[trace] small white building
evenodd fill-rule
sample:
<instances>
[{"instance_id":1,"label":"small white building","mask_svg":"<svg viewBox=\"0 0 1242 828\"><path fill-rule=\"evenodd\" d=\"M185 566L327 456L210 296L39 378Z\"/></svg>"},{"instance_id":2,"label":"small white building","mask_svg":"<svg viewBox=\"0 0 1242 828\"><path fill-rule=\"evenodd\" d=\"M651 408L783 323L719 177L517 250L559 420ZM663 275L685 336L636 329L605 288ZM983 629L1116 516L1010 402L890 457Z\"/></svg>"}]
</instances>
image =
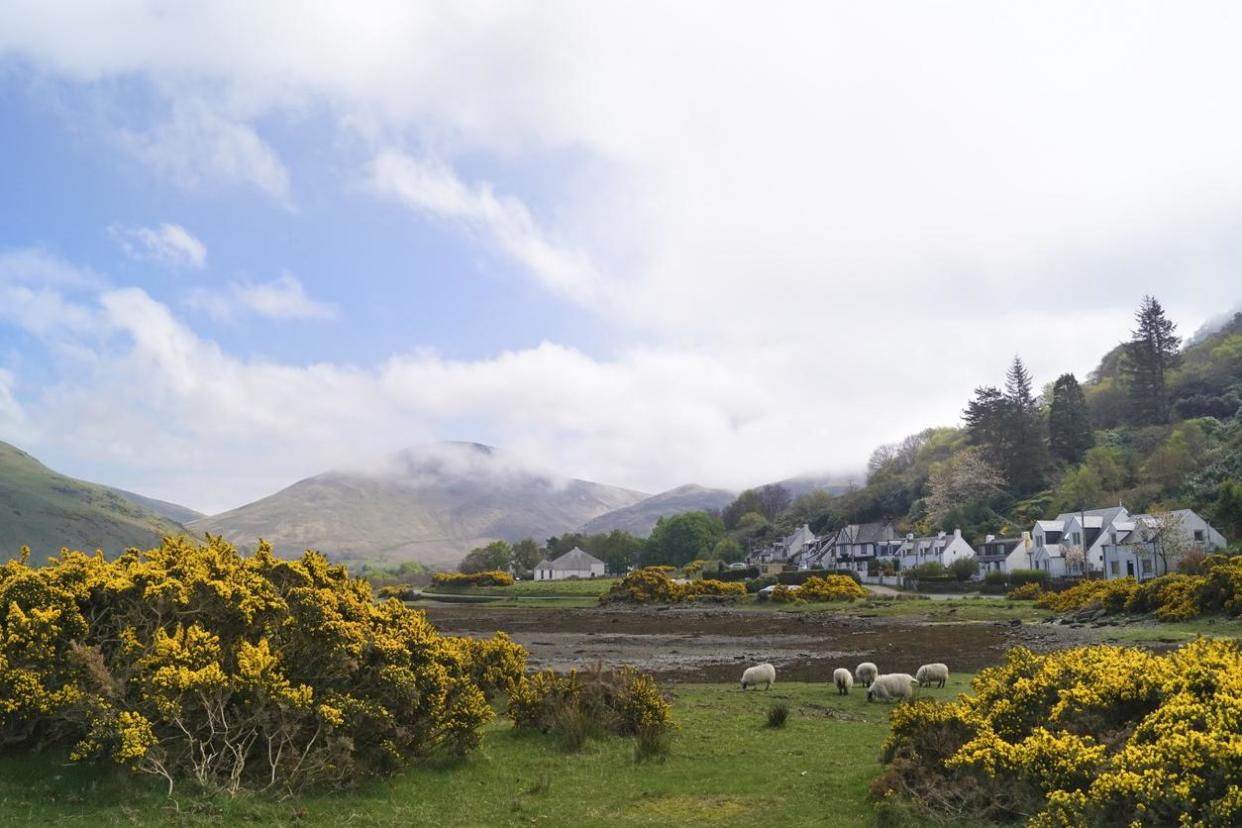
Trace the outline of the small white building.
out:
<instances>
[{"instance_id":1,"label":"small white building","mask_svg":"<svg viewBox=\"0 0 1242 828\"><path fill-rule=\"evenodd\" d=\"M992 572L1008 573L1020 569L1033 569L1034 543L1030 532L1023 532L1020 537L997 537L993 535L987 535L985 541L977 548L975 557L979 567L979 576L983 577Z\"/></svg>"},{"instance_id":2,"label":"small white building","mask_svg":"<svg viewBox=\"0 0 1242 828\"><path fill-rule=\"evenodd\" d=\"M907 571L923 564L934 563L947 567L958 560L975 556L974 550L964 538L959 527L950 536L943 531L934 536L916 537L910 535L896 552L900 555L900 571Z\"/></svg>"},{"instance_id":3,"label":"small white building","mask_svg":"<svg viewBox=\"0 0 1242 828\"><path fill-rule=\"evenodd\" d=\"M1133 577L1141 581L1175 571L1186 553L1193 550L1206 554L1223 548L1228 544L1223 535L1192 510L1184 509L1165 513L1132 515L1128 522L1119 525L1102 548L1102 563L1105 579Z\"/></svg>"},{"instance_id":4,"label":"small white building","mask_svg":"<svg viewBox=\"0 0 1242 828\"><path fill-rule=\"evenodd\" d=\"M605 574L605 563L575 546L571 551L551 561L544 559L539 562L534 569L534 580L560 580L572 578L585 579L601 577Z\"/></svg>"},{"instance_id":5,"label":"small white building","mask_svg":"<svg viewBox=\"0 0 1242 828\"><path fill-rule=\"evenodd\" d=\"M1047 572L1051 578L1082 577L1091 572L1102 573L1104 569L1104 545L1117 535L1131 528L1132 518L1123 506L1063 513L1054 520L1037 520L1031 532L1035 549L1031 556L1034 568Z\"/></svg>"}]
</instances>

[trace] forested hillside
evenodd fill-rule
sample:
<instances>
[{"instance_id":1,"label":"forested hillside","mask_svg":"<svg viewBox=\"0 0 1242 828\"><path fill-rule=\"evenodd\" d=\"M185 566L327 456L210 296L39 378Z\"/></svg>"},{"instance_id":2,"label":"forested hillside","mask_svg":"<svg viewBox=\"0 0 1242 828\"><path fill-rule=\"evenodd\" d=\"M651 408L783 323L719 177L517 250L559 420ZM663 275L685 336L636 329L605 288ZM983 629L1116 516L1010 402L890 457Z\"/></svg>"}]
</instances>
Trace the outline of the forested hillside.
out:
<instances>
[{"instance_id":1,"label":"forested hillside","mask_svg":"<svg viewBox=\"0 0 1242 828\"><path fill-rule=\"evenodd\" d=\"M1065 511L1122 503L1133 512L1190 507L1209 517L1232 541L1242 537L1242 364L1242 313L1216 332L1182 349L1175 325L1155 299L1147 297L1140 308L1127 340L1104 356L1096 370L1082 382L1066 372L1035 391L1032 377L1017 356L1000 386L983 384L964 405L962 426L931 428L876 450L869 461L866 485L839 497L821 497L816 504L801 498L777 522L777 530L786 530L805 518L819 531L841 524L891 518L909 532L961 529L973 540L988 532L1007 533L1029 528L1031 521Z\"/></svg>"}]
</instances>

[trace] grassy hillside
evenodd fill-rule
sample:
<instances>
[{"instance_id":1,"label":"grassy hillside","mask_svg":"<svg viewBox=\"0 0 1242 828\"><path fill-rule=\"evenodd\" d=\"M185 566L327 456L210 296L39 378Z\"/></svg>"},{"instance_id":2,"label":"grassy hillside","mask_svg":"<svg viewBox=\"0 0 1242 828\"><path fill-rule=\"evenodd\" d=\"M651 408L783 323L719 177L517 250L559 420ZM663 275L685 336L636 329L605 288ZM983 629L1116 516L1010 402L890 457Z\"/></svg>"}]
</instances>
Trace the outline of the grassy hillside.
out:
<instances>
[{"instance_id":1,"label":"grassy hillside","mask_svg":"<svg viewBox=\"0 0 1242 828\"><path fill-rule=\"evenodd\" d=\"M131 546L154 546L164 534L184 533L183 527L130 500L108 487L74 479L54 472L26 453L9 444L0 442L0 558L15 557L24 543L32 548L32 560L41 561L66 546L88 551L100 548L111 555Z\"/></svg>"}]
</instances>

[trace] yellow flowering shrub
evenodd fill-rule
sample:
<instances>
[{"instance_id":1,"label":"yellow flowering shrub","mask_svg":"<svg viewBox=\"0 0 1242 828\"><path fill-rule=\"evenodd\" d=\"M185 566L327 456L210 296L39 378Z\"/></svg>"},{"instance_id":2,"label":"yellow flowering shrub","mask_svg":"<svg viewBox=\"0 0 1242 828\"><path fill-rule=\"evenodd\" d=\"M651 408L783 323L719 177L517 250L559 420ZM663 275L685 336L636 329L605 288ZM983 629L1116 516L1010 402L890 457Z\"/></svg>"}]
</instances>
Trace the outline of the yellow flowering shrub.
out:
<instances>
[{"instance_id":1,"label":"yellow flowering shrub","mask_svg":"<svg viewBox=\"0 0 1242 828\"><path fill-rule=\"evenodd\" d=\"M515 581L510 573L498 570L490 570L474 573L437 572L432 575L432 582L435 586L444 587L499 586L511 586Z\"/></svg>"},{"instance_id":2,"label":"yellow flowering shrub","mask_svg":"<svg viewBox=\"0 0 1242 828\"><path fill-rule=\"evenodd\" d=\"M1060 593L1047 593L1037 599L1037 605L1063 613L1098 607L1110 614L1124 612L1153 615L1160 621L1188 620L1206 614L1242 614L1242 556L1212 555L1203 560L1204 575L1170 573L1137 584L1133 578L1086 581Z\"/></svg>"},{"instance_id":3,"label":"yellow flowering shrub","mask_svg":"<svg viewBox=\"0 0 1242 828\"><path fill-rule=\"evenodd\" d=\"M850 577L842 575L829 575L825 577L813 576L805 580L797 594L804 601L829 601L852 600L866 597L867 593L865 589Z\"/></svg>"},{"instance_id":4,"label":"yellow flowering shrub","mask_svg":"<svg viewBox=\"0 0 1242 828\"><path fill-rule=\"evenodd\" d=\"M277 559L265 543L248 558L217 537L204 543L169 538L156 550L128 550L114 561L67 550L40 568L15 560L0 566L0 746L7 751L37 750L50 743L70 744L72 760L104 759L164 778L170 787L185 779L211 790L293 790L309 784L343 786L436 752L463 752L477 745L479 728L494 716L485 694L513 687L525 670L525 651L506 637L476 642L439 636L423 615L393 600L375 604L369 585L311 551L295 562Z\"/></svg>"},{"instance_id":5,"label":"yellow flowering shrub","mask_svg":"<svg viewBox=\"0 0 1242 828\"><path fill-rule=\"evenodd\" d=\"M1028 581L1008 591L1006 598L1010 600L1035 600L1041 598L1044 593L1042 586L1038 581Z\"/></svg>"},{"instance_id":6,"label":"yellow flowering shrub","mask_svg":"<svg viewBox=\"0 0 1242 828\"><path fill-rule=\"evenodd\" d=\"M706 597L724 598L734 600L740 600L746 597L746 589L744 584L739 582L724 582L714 579L699 579L683 586L683 598L690 600Z\"/></svg>"},{"instance_id":7,"label":"yellow flowering shrub","mask_svg":"<svg viewBox=\"0 0 1242 828\"><path fill-rule=\"evenodd\" d=\"M769 600L776 603L795 603L801 600L799 595L800 589L784 584L777 584L770 593Z\"/></svg>"},{"instance_id":8,"label":"yellow flowering shrub","mask_svg":"<svg viewBox=\"0 0 1242 828\"><path fill-rule=\"evenodd\" d=\"M879 797L901 796L939 814L1001 820L1032 816L1029 824L1038 828L1070 827L1231 826L1242 823L1242 655L1237 641L1199 639L1167 655L1100 645L1041 655L1019 647L1009 651L1005 665L981 671L974 680L973 693L950 703L922 702L897 707L892 714L892 732L883 750L888 768L871 789Z\"/></svg>"}]
</instances>

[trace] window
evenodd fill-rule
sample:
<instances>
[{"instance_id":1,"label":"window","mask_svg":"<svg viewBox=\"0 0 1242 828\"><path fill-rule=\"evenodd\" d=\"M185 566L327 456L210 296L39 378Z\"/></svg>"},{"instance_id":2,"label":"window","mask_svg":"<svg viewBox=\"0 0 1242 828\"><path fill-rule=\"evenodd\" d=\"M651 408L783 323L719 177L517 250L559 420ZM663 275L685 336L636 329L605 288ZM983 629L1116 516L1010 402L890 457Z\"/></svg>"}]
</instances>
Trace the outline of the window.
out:
<instances>
[{"instance_id":1,"label":"window","mask_svg":"<svg viewBox=\"0 0 1242 828\"><path fill-rule=\"evenodd\" d=\"M1110 562L1110 571L1112 575L1116 576L1120 574L1120 568L1119 561L1114 560Z\"/></svg>"},{"instance_id":2,"label":"window","mask_svg":"<svg viewBox=\"0 0 1242 828\"><path fill-rule=\"evenodd\" d=\"M1202 542L1204 539L1204 530L1194 530L1194 540L1197 542Z\"/></svg>"},{"instance_id":3,"label":"window","mask_svg":"<svg viewBox=\"0 0 1242 828\"><path fill-rule=\"evenodd\" d=\"M1152 570L1152 563L1151 559L1145 558L1141 561L1141 566L1142 574L1147 575L1151 574Z\"/></svg>"}]
</instances>

